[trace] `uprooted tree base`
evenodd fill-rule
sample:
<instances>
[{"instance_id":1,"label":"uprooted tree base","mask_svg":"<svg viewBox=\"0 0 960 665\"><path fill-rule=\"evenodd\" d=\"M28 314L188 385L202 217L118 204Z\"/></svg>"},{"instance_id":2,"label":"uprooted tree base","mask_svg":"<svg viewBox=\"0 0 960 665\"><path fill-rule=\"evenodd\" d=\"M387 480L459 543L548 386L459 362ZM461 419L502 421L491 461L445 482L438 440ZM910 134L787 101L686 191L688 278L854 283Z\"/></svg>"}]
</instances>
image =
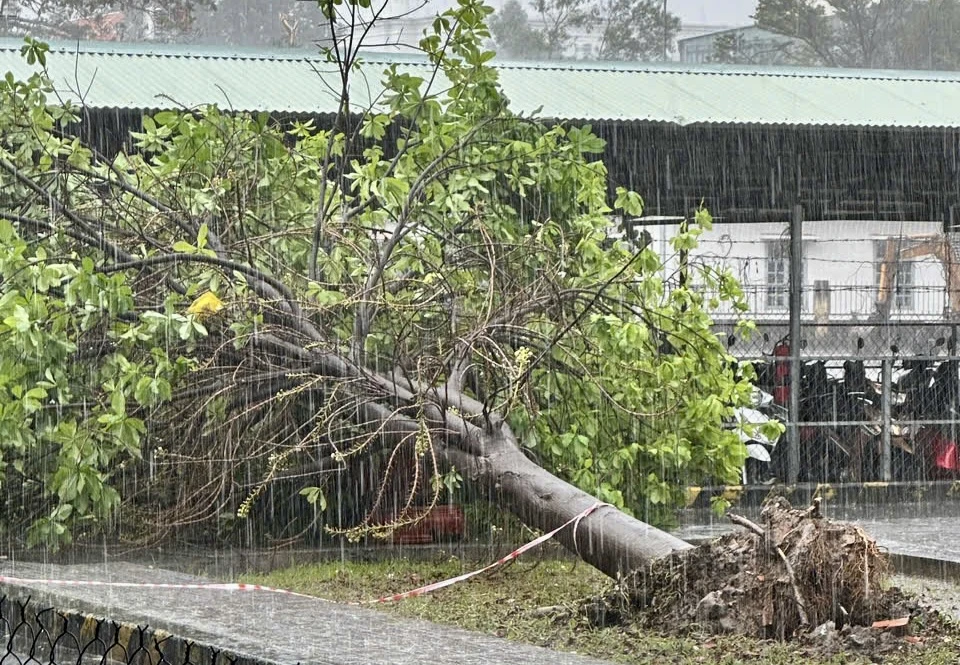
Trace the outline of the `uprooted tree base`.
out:
<instances>
[{"instance_id":1,"label":"uprooted tree base","mask_svg":"<svg viewBox=\"0 0 960 665\"><path fill-rule=\"evenodd\" d=\"M841 649L866 645L880 649L887 643L903 644L902 635L908 627L884 631L870 628L875 621L923 616L928 630L933 622L940 624L939 616L884 585L890 571L889 563L872 538L858 526L821 517L817 506L804 510L793 509L785 499L777 498L763 507L759 524L734 516L734 520L745 528L698 547L664 557L617 585L617 591L603 603L608 614L659 630L672 626L682 632L729 633L767 639L791 640L799 637L812 646Z\"/></svg>"}]
</instances>

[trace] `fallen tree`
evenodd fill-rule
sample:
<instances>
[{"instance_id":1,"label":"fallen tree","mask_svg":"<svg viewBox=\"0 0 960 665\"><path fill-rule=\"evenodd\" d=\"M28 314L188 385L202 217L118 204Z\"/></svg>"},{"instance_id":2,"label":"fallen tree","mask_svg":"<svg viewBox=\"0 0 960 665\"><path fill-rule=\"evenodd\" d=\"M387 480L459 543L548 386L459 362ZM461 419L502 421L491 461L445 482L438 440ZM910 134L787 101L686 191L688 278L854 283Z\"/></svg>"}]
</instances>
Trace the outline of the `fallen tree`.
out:
<instances>
[{"instance_id":1,"label":"fallen tree","mask_svg":"<svg viewBox=\"0 0 960 665\"><path fill-rule=\"evenodd\" d=\"M783 497L776 497L764 504L759 524L736 514L729 518L745 530L724 536L692 551L677 552L660 559L636 574L630 601L639 607L647 620L681 625L693 623L712 633L737 633L784 640L831 622L834 627L865 626L904 610L896 605L900 598L886 593L889 564L871 537L856 525L829 520L821 513L819 499L808 509L793 509Z\"/></svg>"},{"instance_id":2,"label":"fallen tree","mask_svg":"<svg viewBox=\"0 0 960 665\"><path fill-rule=\"evenodd\" d=\"M0 221L2 292L0 299L0 449L3 453L4 529L29 523L28 542L53 546L104 528L143 541L255 519L269 488L292 481L328 530L349 538L378 535L417 520L462 478L535 529L551 530L599 502L609 503L557 536L574 553L616 580L635 579L629 595L642 602L662 563L691 547L637 517L661 517L681 500L683 483L736 480L746 451L726 424L734 408L750 402L750 367L737 367L711 330L711 312L720 307L746 309L736 280L722 269L661 257L642 234L613 239L616 223L642 214L640 195L608 185L600 141L588 128L542 122L510 113L484 49L486 6L465 0L439 17L420 43L425 62L389 65L371 93L370 67L359 60L361 37L382 11L351 2L321 4L338 39L330 50L336 114L323 128L306 119L278 128L264 116L225 114L214 108L145 116L132 154L103 155L71 131L81 114L68 104L51 104L45 45L28 40L23 52L40 70L31 80L3 82ZM711 217L700 210L671 241L676 254L687 255ZM363 496L362 510L351 524L325 518L343 503L349 487ZM791 549L765 563L801 584ZM770 618L793 631L795 612ZM130 523L148 522L150 534L131 533ZM363 106L356 77L373 101Z\"/></svg>"}]
</instances>

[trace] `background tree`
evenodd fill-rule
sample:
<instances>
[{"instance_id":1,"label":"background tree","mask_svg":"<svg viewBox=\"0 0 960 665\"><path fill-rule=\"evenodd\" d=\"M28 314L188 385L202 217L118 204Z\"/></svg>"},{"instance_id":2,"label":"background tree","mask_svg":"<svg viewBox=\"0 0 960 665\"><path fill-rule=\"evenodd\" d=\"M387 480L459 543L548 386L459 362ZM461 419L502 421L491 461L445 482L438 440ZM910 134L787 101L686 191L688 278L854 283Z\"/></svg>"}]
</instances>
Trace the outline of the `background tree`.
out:
<instances>
[{"instance_id":1,"label":"background tree","mask_svg":"<svg viewBox=\"0 0 960 665\"><path fill-rule=\"evenodd\" d=\"M547 57L549 51L543 33L530 25L529 18L518 0L510 0L503 5L501 10L492 15L489 21L489 27L499 55L506 58L525 59L539 59Z\"/></svg>"},{"instance_id":2,"label":"background tree","mask_svg":"<svg viewBox=\"0 0 960 665\"><path fill-rule=\"evenodd\" d=\"M609 60L661 60L673 47L673 43L680 26L680 19L669 12L664 14L661 3L656 0L534 0L529 4L537 19L535 28L531 26L528 15L516 0L506 3L500 15L494 15L490 22L497 48L513 57L546 57L550 59L569 57L585 57ZM597 46L589 51L578 49L579 43L586 39L586 43L597 42ZM526 55L521 47L525 38L532 46L532 55Z\"/></svg>"},{"instance_id":3,"label":"background tree","mask_svg":"<svg viewBox=\"0 0 960 665\"><path fill-rule=\"evenodd\" d=\"M657 0L601 0L596 4L597 30L602 35L597 55L600 60L616 60L645 61L664 60L673 49L673 44L681 24L679 17L664 11L662 3Z\"/></svg>"},{"instance_id":4,"label":"background tree","mask_svg":"<svg viewBox=\"0 0 960 665\"><path fill-rule=\"evenodd\" d=\"M214 7L214 0L175 0L160 2L145 2L141 0L40 0L0 0L0 34L15 35L30 35L46 38L58 38L135 41L140 40L167 40L190 29L195 11Z\"/></svg>"},{"instance_id":5,"label":"background tree","mask_svg":"<svg viewBox=\"0 0 960 665\"><path fill-rule=\"evenodd\" d=\"M960 44L957 39L960 29L960 3L956 0L929 0L925 2L913 2L908 14L903 34L897 41L898 61L902 66L917 69L944 70L960 70Z\"/></svg>"},{"instance_id":6,"label":"background tree","mask_svg":"<svg viewBox=\"0 0 960 665\"><path fill-rule=\"evenodd\" d=\"M806 48L792 53L796 60L803 63L840 67L894 68L901 69L953 69L957 63L957 49L953 36L960 17L960 9L956 0L835 0L827 2L812 0L759 0L755 17L758 26L798 39Z\"/></svg>"},{"instance_id":7,"label":"background tree","mask_svg":"<svg viewBox=\"0 0 960 665\"><path fill-rule=\"evenodd\" d=\"M731 30L717 36L713 45L713 53L708 57L709 62L721 64L762 64L767 65L796 63L798 59L795 46L791 41L783 37L763 40L752 38L747 38L743 31Z\"/></svg>"},{"instance_id":8,"label":"background tree","mask_svg":"<svg viewBox=\"0 0 960 665\"><path fill-rule=\"evenodd\" d=\"M227 115L214 108L146 117L135 154L101 155L64 129L80 119L77 109L47 103L53 87L41 71L29 80L0 83L0 241L0 408L4 526L14 533L26 522L31 542L50 544L115 525L149 524L151 537L208 533L270 506L256 499L293 478L294 488L277 503L311 502L331 530L355 538L419 520L457 476L534 528L550 530L602 500L614 504L560 537L586 560L614 577L687 545L631 516L661 516L682 500L684 482L735 481L746 452L726 423L734 406L750 402L750 367L737 370L712 329L711 311L725 304L744 311L742 292L731 274L693 265L697 278L680 280L648 244L610 243L611 214L638 216L642 198L621 188L610 196L600 140L586 127L550 126L510 114L485 50L487 6L468 0L437 18L420 43L435 71L421 76L393 65L383 72L384 93L365 111L347 96L351 77L367 75L358 59L357 14L369 10L358 3L321 4L338 36L331 54L340 72L339 119L323 129L303 121L282 131L265 116ZM352 525L328 519L324 507L343 505L337 487L357 487L365 498ZM672 241L675 251L690 250L711 220L704 210ZM28 41L24 53L43 69L44 45ZM706 297L685 285L694 283L718 295Z\"/></svg>"},{"instance_id":9,"label":"background tree","mask_svg":"<svg viewBox=\"0 0 960 665\"><path fill-rule=\"evenodd\" d=\"M285 0L219 0L215 5L196 10L194 19L187 30L182 31L176 39L193 43L304 48L326 42L330 35L328 23L316 3Z\"/></svg>"},{"instance_id":10,"label":"background tree","mask_svg":"<svg viewBox=\"0 0 960 665\"><path fill-rule=\"evenodd\" d=\"M105 41L166 41L247 46L302 47L325 41L329 37L328 22L315 3L274 0L176 0L169 2L144 2L140 0L69 0L58 2L43 0L0 0L0 33L51 38L87 39Z\"/></svg>"},{"instance_id":11,"label":"background tree","mask_svg":"<svg viewBox=\"0 0 960 665\"><path fill-rule=\"evenodd\" d=\"M560 58L568 54L574 44L575 36L578 31L588 32L594 27L597 17L592 3L586 0L533 0L532 6L539 17L541 25L540 31L547 46L547 54L549 59Z\"/></svg>"},{"instance_id":12,"label":"background tree","mask_svg":"<svg viewBox=\"0 0 960 665\"><path fill-rule=\"evenodd\" d=\"M758 26L798 39L806 45L811 56L822 64L837 67L876 67L890 64L891 38L901 26L908 2L888 0L835 0L831 2L817 2L813 0L759 0L755 16Z\"/></svg>"}]
</instances>

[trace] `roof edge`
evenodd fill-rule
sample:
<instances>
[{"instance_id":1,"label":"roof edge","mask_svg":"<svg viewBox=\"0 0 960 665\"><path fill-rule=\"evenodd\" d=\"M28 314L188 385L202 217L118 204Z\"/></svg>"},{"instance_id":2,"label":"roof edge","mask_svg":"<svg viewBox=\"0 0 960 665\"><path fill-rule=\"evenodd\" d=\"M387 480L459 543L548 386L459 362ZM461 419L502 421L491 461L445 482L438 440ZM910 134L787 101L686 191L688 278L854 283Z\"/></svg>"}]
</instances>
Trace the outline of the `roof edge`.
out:
<instances>
[{"instance_id":1,"label":"roof edge","mask_svg":"<svg viewBox=\"0 0 960 665\"><path fill-rule=\"evenodd\" d=\"M495 67L500 70L567 71L596 71L620 73L663 73L724 76L750 76L780 78L887 80L954 83L960 81L960 72L908 70L859 69L787 66L767 66L599 61L552 61L495 59ZM297 61L327 62L325 56L314 49L292 49L195 45L176 43L143 43L49 40L50 48L54 53L206 59ZM362 51L359 56L369 64L382 65L398 64L428 65L429 61L422 54L376 51ZM22 39L3 37L0 41L0 51L18 51L23 45Z\"/></svg>"}]
</instances>

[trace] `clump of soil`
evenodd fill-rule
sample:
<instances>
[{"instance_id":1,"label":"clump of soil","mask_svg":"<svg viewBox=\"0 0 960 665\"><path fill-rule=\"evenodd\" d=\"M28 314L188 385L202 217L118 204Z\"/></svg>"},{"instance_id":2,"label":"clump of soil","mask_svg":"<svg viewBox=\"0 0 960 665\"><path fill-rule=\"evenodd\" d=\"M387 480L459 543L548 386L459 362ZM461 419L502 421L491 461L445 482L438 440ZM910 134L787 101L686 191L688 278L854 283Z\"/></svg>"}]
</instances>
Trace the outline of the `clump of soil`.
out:
<instances>
[{"instance_id":1,"label":"clump of soil","mask_svg":"<svg viewBox=\"0 0 960 665\"><path fill-rule=\"evenodd\" d=\"M901 620L883 622L897 624L907 620L903 626L872 627L849 624L839 627L831 620L801 635L799 640L807 654L829 657L839 653L866 655L878 663L886 655L920 647L944 645L955 646L958 635L954 623L935 610L926 606L916 598L903 594L899 589L891 588L883 594L884 615Z\"/></svg>"},{"instance_id":2,"label":"clump of soil","mask_svg":"<svg viewBox=\"0 0 960 665\"><path fill-rule=\"evenodd\" d=\"M634 615L641 623L652 627L685 626L712 633L736 633L760 638L786 640L826 627L839 634L845 627L870 626L877 620L889 619L896 608L893 596L883 588L890 569L887 559L871 537L856 525L829 520L820 515L819 504L804 510L793 509L784 498L774 498L763 507L759 524L734 515L730 518L745 528L689 551L676 553L635 574L621 589L619 609Z\"/></svg>"}]
</instances>

